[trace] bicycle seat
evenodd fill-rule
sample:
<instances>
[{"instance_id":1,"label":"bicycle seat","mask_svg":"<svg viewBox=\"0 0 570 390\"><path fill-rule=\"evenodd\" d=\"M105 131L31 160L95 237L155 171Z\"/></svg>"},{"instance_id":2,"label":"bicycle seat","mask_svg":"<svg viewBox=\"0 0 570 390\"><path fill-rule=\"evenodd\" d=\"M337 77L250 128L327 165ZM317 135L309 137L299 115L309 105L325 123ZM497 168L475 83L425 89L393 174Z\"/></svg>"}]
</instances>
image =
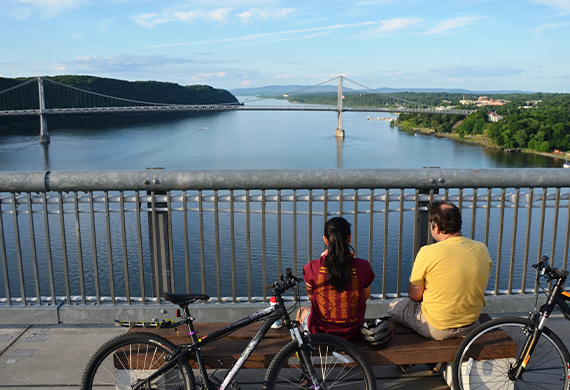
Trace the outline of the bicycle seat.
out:
<instances>
[{"instance_id":1,"label":"bicycle seat","mask_svg":"<svg viewBox=\"0 0 570 390\"><path fill-rule=\"evenodd\" d=\"M208 300L211 298L205 294L180 294L164 292L162 295L162 298L174 304L188 304L194 302L198 300Z\"/></svg>"}]
</instances>

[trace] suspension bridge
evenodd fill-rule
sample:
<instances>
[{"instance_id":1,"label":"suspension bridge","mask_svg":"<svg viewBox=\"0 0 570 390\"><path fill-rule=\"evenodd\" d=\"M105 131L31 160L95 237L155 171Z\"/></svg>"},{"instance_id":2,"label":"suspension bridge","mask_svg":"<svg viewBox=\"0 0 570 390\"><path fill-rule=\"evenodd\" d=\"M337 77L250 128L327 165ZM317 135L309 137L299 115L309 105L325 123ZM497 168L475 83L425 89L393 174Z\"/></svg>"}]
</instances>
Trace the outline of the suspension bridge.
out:
<instances>
[{"instance_id":1,"label":"suspension bridge","mask_svg":"<svg viewBox=\"0 0 570 390\"><path fill-rule=\"evenodd\" d=\"M272 111L337 111L337 120L336 137L344 138L342 113L346 111L367 112L415 113L454 115L466 116L474 111L437 107L414 102L377 91L342 76L315 85L275 96L268 96L254 99L240 103L196 104L175 104L148 102L111 96L67 85L51 79L42 77L33 78L0 92L0 116L40 116L40 143L50 142L47 124L47 115L106 113L195 111L227 111L231 110ZM259 104L265 100L274 101L274 99L285 99L292 103L287 105ZM324 92L323 85L338 81L338 89L334 92ZM343 90L344 80L357 86L358 89Z\"/></svg>"}]
</instances>

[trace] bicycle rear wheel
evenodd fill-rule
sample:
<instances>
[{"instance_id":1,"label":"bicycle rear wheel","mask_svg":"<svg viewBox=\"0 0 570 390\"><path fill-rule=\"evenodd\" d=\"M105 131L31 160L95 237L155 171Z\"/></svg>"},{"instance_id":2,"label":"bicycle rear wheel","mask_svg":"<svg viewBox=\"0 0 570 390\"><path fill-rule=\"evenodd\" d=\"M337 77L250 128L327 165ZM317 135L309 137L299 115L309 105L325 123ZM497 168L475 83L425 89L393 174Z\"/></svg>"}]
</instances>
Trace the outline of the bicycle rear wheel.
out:
<instances>
[{"instance_id":1,"label":"bicycle rear wheel","mask_svg":"<svg viewBox=\"0 0 570 390\"><path fill-rule=\"evenodd\" d=\"M332 389L352 389L376 390L375 378L369 363L359 350L351 343L339 337L325 334L310 334L310 344L313 349L310 353L312 364L319 380L327 390ZM273 359L268 369L264 384L264 390L279 389L286 389L311 388L311 383L297 353L299 349L297 342L290 342Z\"/></svg>"},{"instance_id":2,"label":"bicycle rear wheel","mask_svg":"<svg viewBox=\"0 0 570 390\"><path fill-rule=\"evenodd\" d=\"M513 381L509 379L509 370L520 355L525 343L530 336L525 333L525 327L531 323L529 319L514 317L506 317L493 320L483 324L471 332L460 345L452 365L452 374L454 389L459 390L508 389L530 389L569 390L569 371L570 357L568 351L560 339L549 329L545 327L520 379Z\"/></svg>"},{"instance_id":3,"label":"bicycle rear wheel","mask_svg":"<svg viewBox=\"0 0 570 390\"><path fill-rule=\"evenodd\" d=\"M127 390L140 379L147 378L166 362L164 358L177 350L176 346L164 338L153 334L145 333L129 333L113 338L101 347L92 357L84 372L81 390L108 389ZM140 389L189 390L195 390L195 381L192 370L188 362L184 360L179 362L169 371L140 387Z\"/></svg>"}]
</instances>

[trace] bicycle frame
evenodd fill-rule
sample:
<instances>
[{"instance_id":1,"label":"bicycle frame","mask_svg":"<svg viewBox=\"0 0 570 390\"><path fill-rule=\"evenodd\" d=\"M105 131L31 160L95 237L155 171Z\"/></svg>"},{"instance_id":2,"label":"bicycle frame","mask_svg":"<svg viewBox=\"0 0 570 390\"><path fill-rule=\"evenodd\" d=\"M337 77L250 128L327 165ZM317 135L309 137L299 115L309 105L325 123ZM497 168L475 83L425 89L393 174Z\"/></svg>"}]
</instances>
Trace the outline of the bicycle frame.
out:
<instances>
[{"instance_id":1,"label":"bicycle frame","mask_svg":"<svg viewBox=\"0 0 570 390\"><path fill-rule=\"evenodd\" d=\"M560 276L550 293L545 304L541 307L539 311L531 314L532 320L532 329L528 329L529 335L525 344L521 351L521 354L509 372L509 379L516 380L521 377L543 331L546 321L556 306L558 307L568 321L570 321L570 307L567 302L570 302L570 293L564 290L564 286L567 276ZM532 331L532 337L530 333Z\"/></svg>"},{"instance_id":2,"label":"bicycle frame","mask_svg":"<svg viewBox=\"0 0 570 390\"><path fill-rule=\"evenodd\" d=\"M187 335L191 337L191 344L183 344L174 355L165 357L166 363L155 371L148 377L140 380L134 385L135 389L145 383L149 383L154 379L166 373L179 361L186 358L189 354L194 353L196 362L203 381L203 387L207 389L214 388L208 374L200 351L201 347L219 339L262 318L267 317L238 359L224 377L218 389L223 390L228 389L238 372L254 350L259 344L275 321L282 318L285 326L289 329L292 340L298 343L300 347L300 358L302 362L308 363L310 360L308 348L304 342L296 322L291 321L288 312L281 295L287 288L274 285L274 294L278 304L258 311L244 318L202 337L198 338L193 325L194 319L190 316L189 303L177 303L182 311L183 320L171 325L176 326L185 324L189 327ZM315 371L310 363L306 365L313 383L318 383ZM316 390L320 389L320 386L315 386Z\"/></svg>"}]
</instances>

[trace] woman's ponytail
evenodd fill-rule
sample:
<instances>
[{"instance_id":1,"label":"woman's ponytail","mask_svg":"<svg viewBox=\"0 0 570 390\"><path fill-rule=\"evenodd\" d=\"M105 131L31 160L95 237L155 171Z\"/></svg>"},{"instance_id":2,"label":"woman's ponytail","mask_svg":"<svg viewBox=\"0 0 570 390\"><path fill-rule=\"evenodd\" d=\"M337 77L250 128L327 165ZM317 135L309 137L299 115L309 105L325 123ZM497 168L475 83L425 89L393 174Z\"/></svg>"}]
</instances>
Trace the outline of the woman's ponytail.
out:
<instances>
[{"instance_id":1,"label":"woman's ponytail","mask_svg":"<svg viewBox=\"0 0 570 390\"><path fill-rule=\"evenodd\" d=\"M350 224L343 217L334 217L327 221L324 231L324 235L328 241L328 254L326 260L326 264L329 283L339 292L345 291L350 281L352 272L352 256L348 240L351 233Z\"/></svg>"}]
</instances>

